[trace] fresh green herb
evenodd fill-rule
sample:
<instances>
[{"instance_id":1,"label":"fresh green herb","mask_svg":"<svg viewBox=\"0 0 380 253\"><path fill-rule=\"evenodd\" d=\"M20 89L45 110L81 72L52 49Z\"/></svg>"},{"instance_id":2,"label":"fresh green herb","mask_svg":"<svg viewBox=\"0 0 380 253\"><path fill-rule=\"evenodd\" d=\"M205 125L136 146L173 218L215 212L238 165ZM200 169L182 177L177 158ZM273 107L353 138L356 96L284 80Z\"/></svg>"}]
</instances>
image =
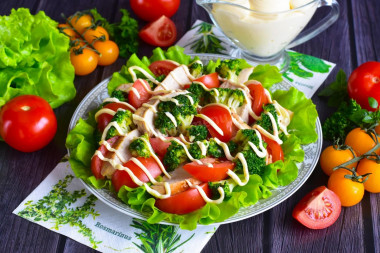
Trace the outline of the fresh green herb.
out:
<instances>
[{"instance_id":1,"label":"fresh green herb","mask_svg":"<svg viewBox=\"0 0 380 253\"><path fill-rule=\"evenodd\" d=\"M141 245L134 243L138 248L144 252L153 253L171 253L176 251L180 247L192 239L195 234L193 234L187 239L180 244L181 237L178 233L178 227L176 226L165 225L155 224L150 224L145 221L137 219L133 219L133 224L130 225L142 231L139 233L135 232L136 237L141 241Z\"/></svg>"},{"instance_id":2,"label":"fresh green herb","mask_svg":"<svg viewBox=\"0 0 380 253\"><path fill-rule=\"evenodd\" d=\"M375 98L371 97L369 97L368 100L370 107L376 109L379 107L379 103L378 102Z\"/></svg>"},{"instance_id":3,"label":"fresh green herb","mask_svg":"<svg viewBox=\"0 0 380 253\"><path fill-rule=\"evenodd\" d=\"M69 207L79 199L86 196L86 193L84 189L79 191L69 192L67 189L74 176L68 174L64 179L59 181L48 194L34 204L33 201L28 201L25 205L27 207L17 214L24 218L36 221L52 221L54 225L53 229L59 230L62 225L68 224L73 227L77 227L79 233L88 238L93 248L97 248L97 245L102 241L96 241L92 231L82 221L90 215L94 218L99 215L94 208L97 198L93 195L88 196L82 206L74 207Z\"/></svg>"},{"instance_id":4,"label":"fresh green herb","mask_svg":"<svg viewBox=\"0 0 380 253\"><path fill-rule=\"evenodd\" d=\"M213 33L212 28L213 30L213 25L209 23L205 22L203 22L193 27L192 29L198 28L196 32L198 36L187 45L186 46L192 45L191 46L191 48L194 52L199 53L210 53L221 54L225 53L226 50L224 46L223 47L223 42Z\"/></svg>"},{"instance_id":5,"label":"fresh green herb","mask_svg":"<svg viewBox=\"0 0 380 253\"><path fill-rule=\"evenodd\" d=\"M348 100L347 85L347 78L345 72L341 69L340 69L336 77L335 81L321 91L318 95L321 96L325 97L329 97L328 101L328 105L334 107L339 107L342 103L343 102Z\"/></svg>"}]
</instances>

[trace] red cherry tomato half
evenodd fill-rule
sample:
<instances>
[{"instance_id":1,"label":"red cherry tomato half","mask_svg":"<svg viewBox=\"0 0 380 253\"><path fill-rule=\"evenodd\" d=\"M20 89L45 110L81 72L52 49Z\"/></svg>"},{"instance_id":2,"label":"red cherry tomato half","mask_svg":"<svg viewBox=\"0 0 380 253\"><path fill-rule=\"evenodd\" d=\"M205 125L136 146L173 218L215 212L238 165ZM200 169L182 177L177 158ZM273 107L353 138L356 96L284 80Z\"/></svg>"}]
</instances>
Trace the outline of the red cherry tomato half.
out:
<instances>
[{"instance_id":1,"label":"red cherry tomato half","mask_svg":"<svg viewBox=\"0 0 380 253\"><path fill-rule=\"evenodd\" d=\"M165 47L172 45L176 41L177 33L176 27L174 23L170 19L165 16L161 16L160 18L144 27L142 29L139 33L140 38L147 43L154 46Z\"/></svg>"},{"instance_id":2,"label":"red cherry tomato half","mask_svg":"<svg viewBox=\"0 0 380 253\"><path fill-rule=\"evenodd\" d=\"M107 113L103 113L99 115L97 119L97 126L99 131L102 132L103 132L106 127L109 123L113 117L113 116ZM130 108L124 104L115 102L104 105L104 108L107 108L116 112L119 108L127 110L131 110L131 108Z\"/></svg>"},{"instance_id":3,"label":"red cherry tomato half","mask_svg":"<svg viewBox=\"0 0 380 253\"><path fill-rule=\"evenodd\" d=\"M168 60L163 60L159 61L156 61L152 63L149 65L149 69L152 71L155 76L159 76L163 75L167 76L171 71L178 67L178 65Z\"/></svg>"},{"instance_id":4,"label":"red cherry tomato half","mask_svg":"<svg viewBox=\"0 0 380 253\"><path fill-rule=\"evenodd\" d=\"M328 227L332 225L338 218L341 212L341 203L338 196L332 191L328 189L324 186L320 186L309 193L296 205L293 211L292 216L296 219L302 224L307 227L313 229L323 229Z\"/></svg>"},{"instance_id":5,"label":"red cherry tomato half","mask_svg":"<svg viewBox=\"0 0 380 253\"><path fill-rule=\"evenodd\" d=\"M166 142L162 140L159 138L150 138L149 140L152 147L155 153L160 157L164 157L167 151L167 150L171 143L170 141ZM166 139L170 140L171 139L175 137L166 137Z\"/></svg>"},{"instance_id":6,"label":"red cherry tomato half","mask_svg":"<svg viewBox=\"0 0 380 253\"><path fill-rule=\"evenodd\" d=\"M132 89L128 94L128 100L131 105L135 108L137 109L138 108L144 103L148 102L149 98L150 100L151 94L148 92L152 90L151 89L150 86L147 81L140 79L139 79L135 81L133 85L133 88L136 89L139 95L139 97ZM144 82L145 84L141 83Z\"/></svg>"},{"instance_id":7,"label":"red cherry tomato half","mask_svg":"<svg viewBox=\"0 0 380 253\"><path fill-rule=\"evenodd\" d=\"M39 96L31 95L23 95L14 98L6 103L0 110L0 134L7 144L16 149L23 152L32 152L40 149L47 145L54 137L57 129L57 121L54 113L48 102Z\"/></svg>"},{"instance_id":8,"label":"red cherry tomato half","mask_svg":"<svg viewBox=\"0 0 380 253\"><path fill-rule=\"evenodd\" d=\"M373 97L380 105L380 62L366 62L354 70L351 74L348 80L348 93L351 98L357 101L357 103L361 105L361 107L371 111L375 111L375 108L370 107L368 100L369 97Z\"/></svg>"},{"instance_id":9,"label":"red cherry tomato half","mask_svg":"<svg viewBox=\"0 0 380 253\"><path fill-rule=\"evenodd\" d=\"M211 119L223 132L223 135L219 134L217 130L211 125L206 121L204 119L204 126L205 124L212 137L215 137L224 142L227 142L236 134L237 130L235 126L232 121L232 117L229 111L225 108L216 104L212 105L206 106L201 109L200 113L205 115Z\"/></svg>"},{"instance_id":10,"label":"red cherry tomato half","mask_svg":"<svg viewBox=\"0 0 380 253\"><path fill-rule=\"evenodd\" d=\"M195 81L202 82L206 87L210 89L213 88L218 88L220 86L220 82L218 78L218 74L215 72L210 74L202 76L194 80Z\"/></svg>"},{"instance_id":11,"label":"red cherry tomato half","mask_svg":"<svg viewBox=\"0 0 380 253\"><path fill-rule=\"evenodd\" d=\"M139 186L134 182L126 171L122 170L116 170L112 177L112 183L116 191L119 191L122 186L125 185L131 188L135 188ZM160 175L162 171L157 163L153 157L146 158L138 157L137 159L144 165L154 178ZM148 177L142 169L131 160L123 165L124 167L128 167L139 180L145 183L150 181Z\"/></svg>"},{"instance_id":12,"label":"red cherry tomato half","mask_svg":"<svg viewBox=\"0 0 380 253\"><path fill-rule=\"evenodd\" d=\"M104 177L101 173L102 166L103 162L98 156L93 156L91 160L91 170L94 176L98 179L104 179ZM115 136L107 140L107 141L111 147L113 146L120 137L121 136ZM109 151L108 150L105 146L104 144L98 148L98 152L99 150L103 156L106 156Z\"/></svg>"},{"instance_id":13,"label":"red cherry tomato half","mask_svg":"<svg viewBox=\"0 0 380 253\"><path fill-rule=\"evenodd\" d=\"M273 163L279 160L285 161L284 160L284 156L282 148L277 142L269 138L262 135L263 139L267 144L267 151L272 157L272 161Z\"/></svg>"},{"instance_id":14,"label":"red cherry tomato half","mask_svg":"<svg viewBox=\"0 0 380 253\"><path fill-rule=\"evenodd\" d=\"M131 0L130 2L132 10L133 10L138 17L146 21L153 21L164 15L170 18L170 17L174 15L178 9L180 4L180 0Z\"/></svg>"},{"instance_id":15,"label":"red cherry tomato half","mask_svg":"<svg viewBox=\"0 0 380 253\"><path fill-rule=\"evenodd\" d=\"M267 96L265 93L265 90L263 86L259 83L255 84L256 83L252 83L247 85L247 86L250 90L250 94L252 98L252 109L257 116L260 116L263 110L263 105L269 103Z\"/></svg>"},{"instance_id":16,"label":"red cherry tomato half","mask_svg":"<svg viewBox=\"0 0 380 253\"><path fill-rule=\"evenodd\" d=\"M228 170L233 170L236 164L230 161L220 161L214 158L203 158L201 160L203 164L199 164L195 162L188 163L183 166L184 169L197 179L204 182L208 182L219 181L224 179L228 177L228 173L227 175ZM213 167L209 167L205 164L203 163L210 163L214 166Z\"/></svg>"},{"instance_id":17,"label":"red cherry tomato half","mask_svg":"<svg viewBox=\"0 0 380 253\"><path fill-rule=\"evenodd\" d=\"M169 213L176 214L186 214L194 211L199 209L205 205L206 203L196 188L191 188L185 191L171 196L171 197L164 199L156 199L155 206L162 211ZM200 184L200 186L205 192L208 197L211 198L211 191L209 188L207 183Z\"/></svg>"}]
</instances>

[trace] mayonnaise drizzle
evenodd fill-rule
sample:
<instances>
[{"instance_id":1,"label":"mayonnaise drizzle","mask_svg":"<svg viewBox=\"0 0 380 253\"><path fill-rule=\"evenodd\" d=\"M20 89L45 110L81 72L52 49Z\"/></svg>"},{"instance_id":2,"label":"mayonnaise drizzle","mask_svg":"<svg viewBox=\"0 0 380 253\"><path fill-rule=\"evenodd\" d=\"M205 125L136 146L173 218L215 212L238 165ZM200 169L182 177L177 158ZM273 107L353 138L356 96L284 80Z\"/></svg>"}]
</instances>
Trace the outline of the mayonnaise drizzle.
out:
<instances>
[{"instance_id":1,"label":"mayonnaise drizzle","mask_svg":"<svg viewBox=\"0 0 380 253\"><path fill-rule=\"evenodd\" d=\"M220 128L219 127L212 119L207 116L203 114L197 114L196 116L203 119L209 123L215 130L216 131L222 136L224 136L224 133L222 129Z\"/></svg>"},{"instance_id":2,"label":"mayonnaise drizzle","mask_svg":"<svg viewBox=\"0 0 380 253\"><path fill-rule=\"evenodd\" d=\"M108 151L114 152L121 162L123 163L128 162L125 159L119 151L111 147L111 146L108 142L104 140L99 143L99 145L104 145Z\"/></svg>"},{"instance_id":3,"label":"mayonnaise drizzle","mask_svg":"<svg viewBox=\"0 0 380 253\"><path fill-rule=\"evenodd\" d=\"M224 191L222 187L218 187L218 191L220 195L219 199L213 200L209 198L208 197L204 191L201 187L197 185L193 185L189 180L185 179L186 183L188 184L190 188L196 188L204 200L204 201L208 203L212 203L219 204L223 202L225 195Z\"/></svg>"},{"instance_id":4,"label":"mayonnaise drizzle","mask_svg":"<svg viewBox=\"0 0 380 253\"><path fill-rule=\"evenodd\" d=\"M107 98L102 102L113 102L122 104L127 106L128 107L134 112L136 111L136 108L135 108L130 104L126 102L121 101L116 98Z\"/></svg>"},{"instance_id":5,"label":"mayonnaise drizzle","mask_svg":"<svg viewBox=\"0 0 380 253\"><path fill-rule=\"evenodd\" d=\"M126 134L117 123L117 122L113 121L115 122L110 122L104 130L102 134L101 141L105 140L108 130L112 127L115 127L118 133L123 136L124 135Z\"/></svg>"},{"instance_id":6,"label":"mayonnaise drizzle","mask_svg":"<svg viewBox=\"0 0 380 253\"><path fill-rule=\"evenodd\" d=\"M102 114L108 114L112 116L113 116L117 113L115 111L108 108L103 108L98 111L97 112L94 117L95 119L95 121L97 121L99 116Z\"/></svg>"},{"instance_id":7,"label":"mayonnaise drizzle","mask_svg":"<svg viewBox=\"0 0 380 253\"><path fill-rule=\"evenodd\" d=\"M177 126L177 122L174 116L169 112L165 112L165 114L173 123L176 128Z\"/></svg>"},{"instance_id":8,"label":"mayonnaise drizzle","mask_svg":"<svg viewBox=\"0 0 380 253\"><path fill-rule=\"evenodd\" d=\"M134 82L137 80L137 76L135 72L135 70L139 71L140 72L150 81L158 85L161 83L159 82L145 70L142 68L137 66L133 66L128 68L128 71L131 75Z\"/></svg>"}]
</instances>

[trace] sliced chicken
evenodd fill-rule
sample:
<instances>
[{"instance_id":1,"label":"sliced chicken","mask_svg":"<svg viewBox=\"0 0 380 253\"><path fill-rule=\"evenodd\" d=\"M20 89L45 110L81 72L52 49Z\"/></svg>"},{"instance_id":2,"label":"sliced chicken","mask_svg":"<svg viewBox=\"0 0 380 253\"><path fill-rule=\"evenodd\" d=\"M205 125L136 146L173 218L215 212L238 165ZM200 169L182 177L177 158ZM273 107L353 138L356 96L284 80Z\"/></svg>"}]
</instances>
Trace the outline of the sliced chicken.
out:
<instances>
[{"instance_id":1,"label":"sliced chicken","mask_svg":"<svg viewBox=\"0 0 380 253\"><path fill-rule=\"evenodd\" d=\"M253 71L254 67L250 67L252 68L246 68L240 71L240 72L238 76L238 83L244 83L249 80L249 77Z\"/></svg>"},{"instance_id":2,"label":"sliced chicken","mask_svg":"<svg viewBox=\"0 0 380 253\"><path fill-rule=\"evenodd\" d=\"M153 91L166 90L177 90L182 89L183 86L191 83L193 78L189 72L188 67L184 65L180 65L180 66L176 68L172 71L170 73L161 83L161 85L157 86L155 90Z\"/></svg>"},{"instance_id":3,"label":"sliced chicken","mask_svg":"<svg viewBox=\"0 0 380 253\"><path fill-rule=\"evenodd\" d=\"M133 85L133 83L129 83L127 84L123 84L117 87L116 90L120 90L124 92L129 92L131 88Z\"/></svg>"},{"instance_id":4,"label":"sliced chicken","mask_svg":"<svg viewBox=\"0 0 380 253\"><path fill-rule=\"evenodd\" d=\"M231 113L232 118L233 116L234 124L240 129L253 129L246 123L249 121L245 122L244 122L240 116L236 113Z\"/></svg>"},{"instance_id":5,"label":"sliced chicken","mask_svg":"<svg viewBox=\"0 0 380 253\"><path fill-rule=\"evenodd\" d=\"M127 134L127 135L120 137L117 141L113 146L113 149L117 150L118 155L116 152L107 152L106 157L105 155L106 158L114 160L116 164L122 164L127 161L131 158L131 155L128 148L133 139L138 137L140 136L140 132L136 129ZM115 172L115 168L108 162L104 161L102 165L101 174L106 177L111 178L112 178L113 173Z\"/></svg>"}]
</instances>

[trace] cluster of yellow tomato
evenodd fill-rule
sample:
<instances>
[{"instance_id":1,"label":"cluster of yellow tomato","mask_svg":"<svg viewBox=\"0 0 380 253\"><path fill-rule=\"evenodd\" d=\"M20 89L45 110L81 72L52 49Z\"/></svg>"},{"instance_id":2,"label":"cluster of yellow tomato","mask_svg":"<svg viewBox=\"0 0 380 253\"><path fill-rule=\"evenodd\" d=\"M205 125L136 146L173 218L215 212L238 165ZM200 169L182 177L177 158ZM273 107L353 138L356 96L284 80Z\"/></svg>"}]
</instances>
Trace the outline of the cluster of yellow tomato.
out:
<instances>
[{"instance_id":1,"label":"cluster of yellow tomato","mask_svg":"<svg viewBox=\"0 0 380 253\"><path fill-rule=\"evenodd\" d=\"M328 188L337 194L341 201L342 206L352 206L360 202L364 195L365 190L374 193L380 193L380 157L378 156L380 153L380 149L375 150L376 155L374 154L370 156L361 156L375 147L380 141L380 125L375 128L375 133L368 133L364 130L360 128L356 128L349 132L345 140L345 147L341 148L335 145L327 147L322 153L320 160L320 163L323 171L330 177L328 181ZM349 169L341 168L334 170L333 169L353 159L359 160L344 167Z\"/></svg>"},{"instance_id":2,"label":"cluster of yellow tomato","mask_svg":"<svg viewBox=\"0 0 380 253\"><path fill-rule=\"evenodd\" d=\"M58 25L59 29L71 39L73 46L72 45L70 56L71 62L75 69L75 74L80 75L87 75L94 71L97 65L106 66L115 62L119 55L119 49L116 43L109 39L109 34L104 28L95 24L91 15L87 14L83 15L79 14L75 14L67 19L67 23Z\"/></svg>"}]
</instances>

